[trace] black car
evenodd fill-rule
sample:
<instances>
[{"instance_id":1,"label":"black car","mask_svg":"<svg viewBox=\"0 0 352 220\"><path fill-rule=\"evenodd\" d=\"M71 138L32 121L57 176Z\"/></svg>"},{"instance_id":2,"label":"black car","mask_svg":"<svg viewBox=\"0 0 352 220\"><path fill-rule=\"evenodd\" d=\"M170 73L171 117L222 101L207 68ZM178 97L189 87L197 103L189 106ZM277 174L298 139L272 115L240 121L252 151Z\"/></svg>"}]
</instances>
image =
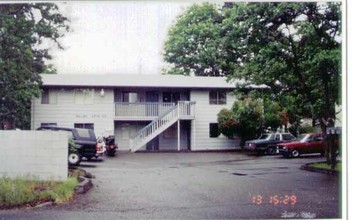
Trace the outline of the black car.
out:
<instances>
[{"instance_id":1,"label":"black car","mask_svg":"<svg viewBox=\"0 0 352 220\"><path fill-rule=\"evenodd\" d=\"M88 159L88 160L96 156L97 150L96 151L97 146L97 142L96 137L93 130L91 129L69 128L60 127L48 126L42 126L37 129L38 130L42 130L63 131L67 131L72 139L75 145L76 145L77 153L75 153L69 154L69 163L71 164L78 165L81 160L82 157L84 157Z\"/></svg>"},{"instance_id":2,"label":"black car","mask_svg":"<svg viewBox=\"0 0 352 220\"><path fill-rule=\"evenodd\" d=\"M294 140L297 138L296 137L289 133L266 133L261 135L258 139L246 141L245 144L244 149L248 151L255 152L259 154L264 154L266 153L272 155L270 154L274 154L277 152L276 148L276 144L285 142L289 142Z\"/></svg>"}]
</instances>

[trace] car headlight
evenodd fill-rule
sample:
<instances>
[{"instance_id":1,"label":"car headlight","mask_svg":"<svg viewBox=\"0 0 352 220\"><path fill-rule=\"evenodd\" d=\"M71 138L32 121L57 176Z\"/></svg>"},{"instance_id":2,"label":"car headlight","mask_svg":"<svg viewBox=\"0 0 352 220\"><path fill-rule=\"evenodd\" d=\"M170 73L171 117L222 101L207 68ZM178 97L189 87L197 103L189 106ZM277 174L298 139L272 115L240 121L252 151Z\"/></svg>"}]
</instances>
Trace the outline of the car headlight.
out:
<instances>
[{"instance_id":1,"label":"car headlight","mask_svg":"<svg viewBox=\"0 0 352 220\"><path fill-rule=\"evenodd\" d=\"M281 149L286 150L287 150L287 147L285 146Z\"/></svg>"}]
</instances>

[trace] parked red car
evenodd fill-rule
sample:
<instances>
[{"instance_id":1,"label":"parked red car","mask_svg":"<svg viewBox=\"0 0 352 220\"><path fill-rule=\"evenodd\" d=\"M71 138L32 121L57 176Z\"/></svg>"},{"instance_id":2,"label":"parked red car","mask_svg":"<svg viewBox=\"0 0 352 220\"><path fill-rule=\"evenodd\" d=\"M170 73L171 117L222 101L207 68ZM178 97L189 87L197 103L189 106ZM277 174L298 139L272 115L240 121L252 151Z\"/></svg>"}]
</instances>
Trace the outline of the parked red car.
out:
<instances>
[{"instance_id":1,"label":"parked red car","mask_svg":"<svg viewBox=\"0 0 352 220\"><path fill-rule=\"evenodd\" d=\"M299 136L297 141L287 143L283 143L277 144L277 150L278 150L280 154L287 158L292 157L298 157L302 154L318 153L322 154L324 153L323 142L323 137L321 133L309 133L307 134L303 134Z\"/></svg>"}]
</instances>

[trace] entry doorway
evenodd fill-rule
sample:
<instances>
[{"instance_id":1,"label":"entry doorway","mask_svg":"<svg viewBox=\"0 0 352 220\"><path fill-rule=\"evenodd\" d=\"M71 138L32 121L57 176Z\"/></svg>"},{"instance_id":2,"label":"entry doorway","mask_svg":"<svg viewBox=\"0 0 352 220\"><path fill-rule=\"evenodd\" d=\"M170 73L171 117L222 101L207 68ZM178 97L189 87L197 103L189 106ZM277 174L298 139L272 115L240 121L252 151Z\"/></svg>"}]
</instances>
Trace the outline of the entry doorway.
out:
<instances>
[{"instance_id":1,"label":"entry doorway","mask_svg":"<svg viewBox=\"0 0 352 220\"><path fill-rule=\"evenodd\" d=\"M159 93L155 91L150 91L146 92L146 102L149 103L158 103L159 101ZM156 105L148 105L147 103L146 108L146 115L149 116L158 116L158 106Z\"/></svg>"}]
</instances>

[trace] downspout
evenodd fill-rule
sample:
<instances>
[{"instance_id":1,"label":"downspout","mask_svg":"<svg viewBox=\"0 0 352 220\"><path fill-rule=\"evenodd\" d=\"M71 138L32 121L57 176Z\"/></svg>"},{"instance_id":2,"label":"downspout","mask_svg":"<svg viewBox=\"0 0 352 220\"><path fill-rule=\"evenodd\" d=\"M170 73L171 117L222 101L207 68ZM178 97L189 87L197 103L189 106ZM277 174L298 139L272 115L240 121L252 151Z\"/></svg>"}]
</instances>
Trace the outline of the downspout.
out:
<instances>
[{"instance_id":1,"label":"downspout","mask_svg":"<svg viewBox=\"0 0 352 220\"><path fill-rule=\"evenodd\" d=\"M31 103L31 130L34 130L34 111L35 113L34 108L35 104L33 103L35 102L34 99L35 98L32 98Z\"/></svg>"}]
</instances>

